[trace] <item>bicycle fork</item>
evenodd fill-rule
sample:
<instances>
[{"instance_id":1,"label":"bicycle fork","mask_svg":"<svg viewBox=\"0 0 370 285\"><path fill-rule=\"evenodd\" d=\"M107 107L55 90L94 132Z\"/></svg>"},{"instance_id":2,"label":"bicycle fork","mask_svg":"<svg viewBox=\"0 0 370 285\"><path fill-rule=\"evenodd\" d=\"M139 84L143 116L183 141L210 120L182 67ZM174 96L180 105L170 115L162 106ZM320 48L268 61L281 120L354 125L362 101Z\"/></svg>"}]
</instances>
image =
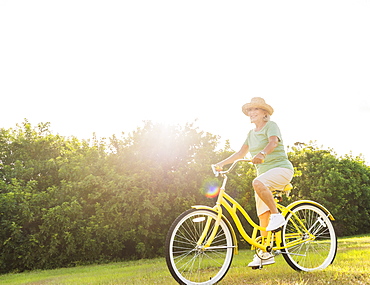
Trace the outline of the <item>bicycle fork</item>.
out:
<instances>
[{"instance_id":1,"label":"bicycle fork","mask_svg":"<svg viewBox=\"0 0 370 285\"><path fill-rule=\"evenodd\" d=\"M203 250L207 249L216 248L216 247L210 247L215 238L222 218L222 211L217 211L217 218L214 222L213 228L211 233L209 234L211 226L212 220L215 220L211 217L208 217L206 223L205 228L204 226L203 232L199 239L197 243L197 248L203 248ZM220 248L221 247L217 247L218 248Z\"/></svg>"}]
</instances>

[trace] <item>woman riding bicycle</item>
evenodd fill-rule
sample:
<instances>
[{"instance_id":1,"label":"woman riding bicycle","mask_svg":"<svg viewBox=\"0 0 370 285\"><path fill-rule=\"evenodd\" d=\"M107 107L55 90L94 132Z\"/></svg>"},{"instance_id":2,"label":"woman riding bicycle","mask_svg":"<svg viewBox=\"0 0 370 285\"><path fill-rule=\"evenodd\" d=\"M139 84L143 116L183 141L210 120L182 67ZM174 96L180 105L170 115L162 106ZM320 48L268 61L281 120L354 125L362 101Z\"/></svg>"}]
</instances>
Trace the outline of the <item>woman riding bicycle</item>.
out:
<instances>
[{"instance_id":1,"label":"woman riding bicycle","mask_svg":"<svg viewBox=\"0 0 370 285\"><path fill-rule=\"evenodd\" d=\"M249 151L252 156L252 161L255 165L257 170L257 176L252 183L255 193L257 213L259 218L261 227L266 227L266 231L261 231L262 237L267 236L267 231L272 231L277 229L285 224L285 219L278 211L271 191L275 189L282 189L286 185L290 183L294 173L293 167L286 154L279 128L275 122L269 120L274 111L270 105L266 104L264 99L259 97L251 98L251 102L243 105L242 110L244 114L250 117L250 121L255 124L255 128L249 131L247 138L240 150L224 160L217 163L216 166L222 169L224 165L232 163L238 159L244 158ZM253 260L248 266L253 267L261 265L269 265L275 262L273 257L270 253L266 253L262 260L256 255Z\"/></svg>"}]
</instances>

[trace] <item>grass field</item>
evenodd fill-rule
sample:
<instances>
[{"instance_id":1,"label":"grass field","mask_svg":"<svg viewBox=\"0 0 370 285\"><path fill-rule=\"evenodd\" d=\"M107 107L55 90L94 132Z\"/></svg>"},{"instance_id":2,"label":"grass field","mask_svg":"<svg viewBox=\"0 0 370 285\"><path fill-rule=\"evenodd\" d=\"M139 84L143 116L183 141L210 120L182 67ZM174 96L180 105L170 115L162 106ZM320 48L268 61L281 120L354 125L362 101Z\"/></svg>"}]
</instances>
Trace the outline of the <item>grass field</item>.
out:
<instances>
[{"instance_id":1,"label":"grass field","mask_svg":"<svg viewBox=\"0 0 370 285\"><path fill-rule=\"evenodd\" d=\"M265 267L261 270L252 270L246 267L254 253L249 250L242 250L240 254L235 256L232 266L225 278L218 284L225 285L247 284L264 285L277 285L288 284L292 285L319 284L370 284L370 235L339 239L339 244L337 256L333 264L324 270L308 273L296 272L289 267L281 255L276 258L276 264ZM167 269L164 258L155 259L115 263L103 265L85 266L52 270L35 271L16 274L12 274L0 275L0 284L26 284L30 285L47 284L68 284L72 285L79 284L109 285L118 284L146 285L159 284L163 285L170 284L176 284Z\"/></svg>"}]
</instances>

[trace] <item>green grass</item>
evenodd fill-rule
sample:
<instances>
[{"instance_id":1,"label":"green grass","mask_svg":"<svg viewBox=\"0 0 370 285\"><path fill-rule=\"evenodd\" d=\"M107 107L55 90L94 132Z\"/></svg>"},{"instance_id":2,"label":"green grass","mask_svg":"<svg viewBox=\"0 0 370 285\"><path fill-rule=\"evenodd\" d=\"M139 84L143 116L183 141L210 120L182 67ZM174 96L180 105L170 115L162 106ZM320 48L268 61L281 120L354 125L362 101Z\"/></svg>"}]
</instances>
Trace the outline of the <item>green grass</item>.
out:
<instances>
[{"instance_id":1,"label":"green grass","mask_svg":"<svg viewBox=\"0 0 370 285\"><path fill-rule=\"evenodd\" d=\"M224 285L248 284L275 285L287 284L291 285L322 284L370 284L370 235L351 237L339 239L339 244L337 256L333 264L324 270L309 273L293 271L281 256L276 257L276 261L275 265L267 266L260 270L251 270L247 265L255 252L248 250L243 250L235 257L231 268L226 276L219 284ZM135 284L146 285L159 284L163 285L170 284L176 284L167 269L164 258L157 259L112 263L104 265L84 266L51 270L44 270L27 272L15 274L0 275L0 284L26 284L30 285L47 284L59 284L63 285L70 284L97 284L101 285L112 284Z\"/></svg>"}]
</instances>

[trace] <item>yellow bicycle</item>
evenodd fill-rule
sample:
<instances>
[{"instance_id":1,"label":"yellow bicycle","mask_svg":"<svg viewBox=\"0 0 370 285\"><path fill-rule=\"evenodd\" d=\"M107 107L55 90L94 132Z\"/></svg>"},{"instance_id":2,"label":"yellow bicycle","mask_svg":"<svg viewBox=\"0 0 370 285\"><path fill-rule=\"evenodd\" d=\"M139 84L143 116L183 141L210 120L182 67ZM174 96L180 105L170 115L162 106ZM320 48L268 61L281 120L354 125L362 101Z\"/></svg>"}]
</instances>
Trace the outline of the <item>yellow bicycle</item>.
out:
<instances>
[{"instance_id":1,"label":"yellow bicycle","mask_svg":"<svg viewBox=\"0 0 370 285\"><path fill-rule=\"evenodd\" d=\"M268 236L264 238L257 236L258 232L265 230L254 222L243 208L231 197L225 191L227 180L227 175L239 161L251 161L246 159L241 159L234 162L228 170L218 172L212 167L216 176L221 175L223 182L214 207L202 206L194 206L180 215L172 224L167 235L165 247L167 265L174 279L180 284L213 284L220 281L227 273L232 262L233 255L238 253L238 240L234 228L236 227L241 236L248 242L259 257L263 260L263 252L269 252L275 256L281 254L289 265L295 270L302 271L310 271L324 269L334 261L337 249L337 239L332 223L334 217L325 207L316 202L309 200L302 200L294 202L287 206L280 205L279 201L282 195L292 189L292 184L287 185L284 189L277 189L273 191L277 207L286 220L286 224L275 232L268 232ZM254 229L251 235L247 234L238 215L239 212ZM234 226L225 216L226 211L233 222Z\"/></svg>"}]
</instances>

